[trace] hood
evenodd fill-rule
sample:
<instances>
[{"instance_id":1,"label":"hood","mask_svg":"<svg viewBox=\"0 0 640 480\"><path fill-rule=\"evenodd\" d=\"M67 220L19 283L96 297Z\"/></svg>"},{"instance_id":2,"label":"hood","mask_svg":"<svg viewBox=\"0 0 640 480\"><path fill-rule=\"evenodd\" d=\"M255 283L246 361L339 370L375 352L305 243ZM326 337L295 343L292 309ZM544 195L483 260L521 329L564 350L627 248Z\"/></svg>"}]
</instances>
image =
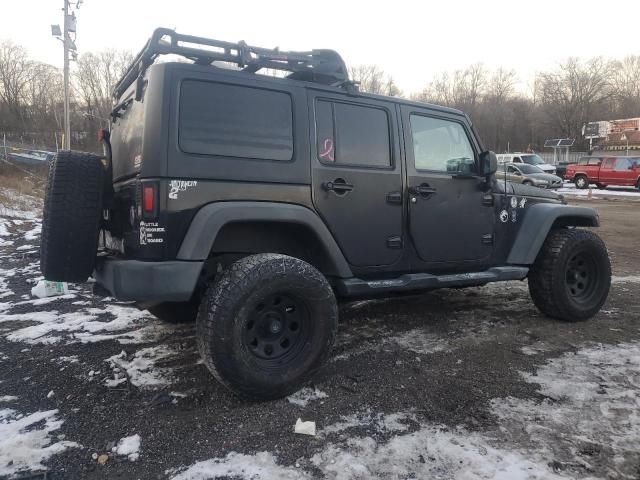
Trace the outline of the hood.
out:
<instances>
[{"instance_id":1,"label":"hood","mask_svg":"<svg viewBox=\"0 0 640 480\"><path fill-rule=\"evenodd\" d=\"M547 199L552 200L562 201L562 196L556 193L552 190L540 188L528 185L512 183L509 183L507 188L512 190L512 192L506 192L519 196L534 197ZM504 192L504 188L498 188L499 191Z\"/></svg>"},{"instance_id":2,"label":"hood","mask_svg":"<svg viewBox=\"0 0 640 480\"><path fill-rule=\"evenodd\" d=\"M536 173L534 174L527 174L526 177L534 178L535 179L540 180L544 180L550 182L554 182L561 181L561 178L555 175L547 173Z\"/></svg>"}]
</instances>

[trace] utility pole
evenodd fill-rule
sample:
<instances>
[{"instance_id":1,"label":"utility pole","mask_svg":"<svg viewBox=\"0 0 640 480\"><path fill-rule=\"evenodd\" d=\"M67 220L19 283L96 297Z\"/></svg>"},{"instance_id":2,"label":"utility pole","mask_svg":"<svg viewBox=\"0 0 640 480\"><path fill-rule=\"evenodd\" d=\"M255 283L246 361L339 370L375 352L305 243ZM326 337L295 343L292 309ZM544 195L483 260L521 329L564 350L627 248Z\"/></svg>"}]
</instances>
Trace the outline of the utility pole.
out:
<instances>
[{"instance_id":1,"label":"utility pole","mask_svg":"<svg viewBox=\"0 0 640 480\"><path fill-rule=\"evenodd\" d=\"M63 46L64 58L63 70L64 80L63 78L64 88L64 132L62 150L70 150L70 111L69 88L69 44L70 40L69 35L69 16L68 12L69 8L69 0L64 0Z\"/></svg>"},{"instance_id":2,"label":"utility pole","mask_svg":"<svg viewBox=\"0 0 640 480\"><path fill-rule=\"evenodd\" d=\"M59 25L51 25L51 29L52 35L62 42L64 55L63 68L64 108L62 150L69 150L71 137L70 118L70 53L75 61L77 55L75 42L71 38L70 33L76 33L76 18L74 13L69 14L70 6L74 5L77 10L80 6L83 0L77 0L75 3L70 0L64 0L63 14L64 12L63 26L62 31Z\"/></svg>"}]
</instances>

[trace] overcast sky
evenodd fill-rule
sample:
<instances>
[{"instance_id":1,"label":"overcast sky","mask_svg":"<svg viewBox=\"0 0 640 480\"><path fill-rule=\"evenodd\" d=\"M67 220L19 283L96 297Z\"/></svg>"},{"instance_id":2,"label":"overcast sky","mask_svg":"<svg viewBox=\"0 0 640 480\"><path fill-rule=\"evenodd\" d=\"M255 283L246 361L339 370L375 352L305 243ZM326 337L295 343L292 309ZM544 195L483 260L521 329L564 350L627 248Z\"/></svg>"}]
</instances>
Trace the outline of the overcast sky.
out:
<instances>
[{"instance_id":1,"label":"overcast sky","mask_svg":"<svg viewBox=\"0 0 640 480\"><path fill-rule=\"evenodd\" d=\"M636 23L640 16L640 0L599 1L553 0L523 0L372 1L327 0L309 1L124 0L85 0L76 14L78 19L77 45L79 54L109 48L128 49L137 52L156 26L165 26L181 32L230 41L244 40L253 45L294 50L329 48L338 50L348 64L376 63L392 74L401 88L407 92L419 91L437 72L461 68L480 61L490 68L500 66L515 69L523 81L522 89L537 70L552 68L569 56L587 57L600 55L615 57L640 53L640 38ZM50 24L62 23L62 0L2 0L2 25L0 39L9 39L28 48L34 58L60 66L62 62L61 44L50 35Z\"/></svg>"}]
</instances>

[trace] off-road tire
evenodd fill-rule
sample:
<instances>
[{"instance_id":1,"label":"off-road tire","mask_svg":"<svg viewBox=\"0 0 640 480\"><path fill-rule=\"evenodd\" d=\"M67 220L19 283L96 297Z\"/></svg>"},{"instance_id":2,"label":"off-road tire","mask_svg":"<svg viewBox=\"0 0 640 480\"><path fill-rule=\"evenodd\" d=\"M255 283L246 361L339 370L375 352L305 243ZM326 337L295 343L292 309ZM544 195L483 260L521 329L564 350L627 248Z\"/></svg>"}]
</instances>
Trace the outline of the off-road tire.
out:
<instances>
[{"instance_id":1,"label":"off-road tire","mask_svg":"<svg viewBox=\"0 0 640 480\"><path fill-rule=\"evenodd\" d=\"M279 254L257 254L238 260L222 273L207 289L199 309L196 331L198 348L205 364L216 378L226 387L238 396L246 400L261 401L280 398L296 391L318 371L328 357L337 331L338 310L334 294L325 277L314 267L299 259ZM288 344L289 351L277 359L266 358L268 343L251 342L247 340L259 331L267 335L293 335L294 322L287 323L286 315L304 317L296 327L297 337ZM269 318L272 309L276 318L283 316L282 329L279 334L257 328L262 318ZM286 299L277 302L279 296ZM296 309L288 311L294 304Z\"/></svg>"},{"instance_id":2,"label":"off-road tire","mask_svg":"<svg viewBox=\"0 0 640 480\"><path fill-rule=\"evenodd\" d=\"M148 308L149 312L159 319L168 323L178 324L183 323L190 323L195 321L198 313L198 304L194 302L165 302Z\"/></svg>"},{"instance_id":3,"label":"off-road tire","mask_svg":"<svg viewBox=\"0 0 640 480\"><path fill-rule=\"evenodd\" d=\"M611 280L611 269L609 257L604 242L593 232L580 229L561 229L550 231L528 275L529 290L534 303L541 312L552 318L572 322L587 320L598 312L606 300L609 292ZM586 268L588 263L591 273L583 279L575 268ZM583 280L582 289L577 288L575 283ZM577 267L581 258L583 266Z\"/></svg>"},{"instance_id":4,"label":"off-road tire","mask_svg":"<svg viewBox=\"0 0 640 480\"><path fill-rule=\"evenodd\" d=\"M54 157L49 166L48 181L45 193L40 252L40 267L42 273L47 280L74 282L83 282L92 274L95 262L103 201L104 175L104 168L101 162L101 157L83 152L61 151Z\"/></svg>"},{"instance_id":5,"label":"off-road tire","mask_svg":"<svg viewBox=\"0 0 640 480\"><path fill-rule=\"evenodd\" d=\"M587 189L589 186L589 182L587 178L583 175L579 175L574 178L574 182L577 189Z\"/></svg>"}]
</instances>

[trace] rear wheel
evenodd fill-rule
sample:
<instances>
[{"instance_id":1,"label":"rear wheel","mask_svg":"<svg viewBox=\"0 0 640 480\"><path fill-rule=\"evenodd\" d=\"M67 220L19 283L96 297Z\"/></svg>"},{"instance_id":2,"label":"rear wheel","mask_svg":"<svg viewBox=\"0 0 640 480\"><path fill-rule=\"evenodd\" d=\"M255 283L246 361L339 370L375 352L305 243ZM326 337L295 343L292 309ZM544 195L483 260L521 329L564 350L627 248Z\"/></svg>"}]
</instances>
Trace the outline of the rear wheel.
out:
<instances>
[{"instance_id":1,"label":"rear wheel","mask_svg":"<svg viewBox=\"0 0 640 480\"><path fill-rule=\"evenodd\" d=\"M45 194L40 253L40 264L42 273L47 280L78 282L84 281L92 274L95 264L103 201L104 177L104 168L101 162L101 157L83 152L61 151L52 160L49 169L49 176Z\"/></svg>"},{"instance_id":2,"label":"rear wheel","mask_svg":"<svg viewBox=\"0 0 640 480\"><path fill-rule=\"evenodd\" d=\"M588 319L597 313L607 298L611 281L611 267L606 247L601 239L593 232L577 229L563 229L550 232L529 273L529 289L532 299L539 310L550 317L566 321L579 321Z\"/></svg>"},{"instance_id":3,"label":"rear wheel","mask_svg":"<svg viewBox=\"0 0 640 480\"><path fill-rule=\"evenodd\" d=\"M584 189L588 188L589 184L587 177L583 176L584 175L580 175L575 177L574 182L576 186L576 188L580 189Z\"/></svg>"},{"instance_id":4,"label":"rear wheel","mask_svg":"<svg viewBox=\"0 0 640 480\"><path fill-rule=\"evenodd\" d=\"M302 260L280 254L259 254L243 258L233 264L208 288L200 307L197 320L197 343L204 362L219 381L238 396L251 400L266 400L278 398L294 392L318 370L327 358L335 337L338 316L336 302L332 289L323 275L313 267Z\"/></svg>"}]
</instances>

